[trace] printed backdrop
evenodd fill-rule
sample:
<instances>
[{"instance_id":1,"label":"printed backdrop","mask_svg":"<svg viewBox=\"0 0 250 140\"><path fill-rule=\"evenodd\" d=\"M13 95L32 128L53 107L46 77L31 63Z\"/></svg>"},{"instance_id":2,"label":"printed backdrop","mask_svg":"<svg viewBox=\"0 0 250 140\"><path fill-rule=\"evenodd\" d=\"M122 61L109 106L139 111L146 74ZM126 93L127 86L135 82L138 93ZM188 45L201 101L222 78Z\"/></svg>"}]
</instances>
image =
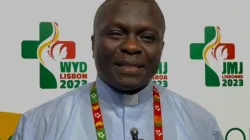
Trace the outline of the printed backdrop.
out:
<instances>
[{"instance_id":1,"label":"printed backdrop","mask_svg":"<svg viewBox=\"0 0 250 140\"><path fill-rule=\"evenodd\" d=\"M250 67L249 54L250 50L249 41L250 37L249 0L192 0L179 2L170 0L157 0L165 16L167 26L165 38L165 46L159 70L153 79L156 83L168 88L189 99L201 105L213 114L216 118L226 140L245 140L249 139L250 117L249 106L250 92ZM94 15L96 10L103 0L84 1L80 0L67 1L65 0L57 0L51 1L47 0L39 1L30 0L14 1L0 1L0 10L1 24L0 28L1 46L1 53L0 57L1 67L0 75L1 79L0 110L0 140L6 140L10 139L20 118L21 114L33 108L59 96L70 90L95 80L96 72L91 49L91 38Z\"/></svg>"}]
</instances>

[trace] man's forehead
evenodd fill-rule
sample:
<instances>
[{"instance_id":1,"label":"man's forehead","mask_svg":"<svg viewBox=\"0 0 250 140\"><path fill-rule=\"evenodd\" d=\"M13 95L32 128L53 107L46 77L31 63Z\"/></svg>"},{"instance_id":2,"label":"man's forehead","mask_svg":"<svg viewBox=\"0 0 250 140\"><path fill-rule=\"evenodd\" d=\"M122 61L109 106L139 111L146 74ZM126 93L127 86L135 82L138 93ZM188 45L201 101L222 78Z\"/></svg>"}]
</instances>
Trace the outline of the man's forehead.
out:
<instances>
[{"instance_id":1,"label":"man's forehead","mask_svg":"<svg viewBox=\"0 0 250 140\"><path fill-rule=\"evenodd\" d=\"M123 23L125 18L127 22L130 21L145 22L145 24L153 24L153 26L156 26L165 28L165 23L163 15L160 9L154 0L106 0L103 5L101 5L96 14L95 21L95 28L100 26L100 24L113 22L119 23L121 20Z\"/></svg>"},{"instance_id":2,"label":"man's forehead","mask_svg":"<svg viewBox=\"0 0 250 140\"><path fill-rule=\"evenodd\" d=\"M156 1L154 0L106 0L102 3L105 4L119 3L126 3L127 4L129 2L138 2L149 3L153 4L151 3L156 3Z\"/></svg>"},{"instance_id":3,"label":"man's forehead","mask_svg":"<svg viewBox=\"0 0 250 140\"><path fill-rule=\"evenodd\" d=\"M103 15L98 17L101 18L108 19L110 20L114 18L119 19L125 18L128 20L136 20L134 19L141 20L146 20L150 21L151 20L153 21L162 19L160 10L157 6L153 4L153 5L145 1L155 1L153 0L109 0L107 1L111 1L105 6L101 9L101 15Z\"/></svg>"},{"instance_id":4,"label":"man's forehead","mask_svg":"<svg viewBox=\"0 0 250 140\"><path fill-rule=\"evenodd\" d=\"M144 8L153 9L158 9L157 4L154 0L107 0L100 6L103 7L103 11L105 8L105 10L109 10L114 9L112 10L117 10L125 8L136 8L134 7L141 9L146 9Z\"/></svg>"},{"instance_id":5,"label":"man's forehead","mask_svg":"<svg viewBox=\"0 0 250 140\"><path fill-rule=\"evenodd\" d=\"M156 29L161 27L161 22L154 16L149 16L148 14L144 13L122 12L117 12L111 16L104 18L104 20L100 21L100 26L103 27L111 26L112 27L117 26L115 27L128 28L126 27L130 28L134 27L134 28L138 27L143 28L154 28Z\"/></svg>"}]
</instances>

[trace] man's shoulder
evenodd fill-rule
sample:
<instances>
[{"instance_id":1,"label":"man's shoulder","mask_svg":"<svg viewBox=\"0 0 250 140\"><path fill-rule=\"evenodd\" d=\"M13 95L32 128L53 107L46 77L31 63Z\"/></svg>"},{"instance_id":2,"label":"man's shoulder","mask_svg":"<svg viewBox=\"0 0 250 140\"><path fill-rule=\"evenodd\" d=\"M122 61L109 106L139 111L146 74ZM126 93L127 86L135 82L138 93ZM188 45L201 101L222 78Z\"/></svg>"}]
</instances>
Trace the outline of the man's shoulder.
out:
<instances>
[{"instance_id":1,"label":"man's shoulder","mask_svg":"<svg viewBox=\"0 0 250 140\"><path fill-rule=\"evenodd\" d=\"M173 108L174 112L176 118L179 118L178 122L180 122L184 124L187 129L191 132L194 132L189 134L193 134L195 138L197 135L195 134L199 134L200 136L204 136L216 138L216 139L221 140L223 139L220 129L217 123L216 119L213 114L199 104L191 100L186 98L183 96L172 91L167 88L160 86L157 85L157 89L159 90L161 97L161 102L166 103L164 104L168 105Z\"/></svg>"},{"instance_id":2,"label":"man's shoulder","mask_svg":"<svg viewBox=\"0 0 250 140\"><path fill-rule=\"evenodd\" d=\"M85 93L89 92L90 89L93 82L89 83L87 83L87 84L77 88L71 90L55 98L40 105L31 109L24 113L23 114L24 116L29 117L33 117L35 118L39 116L40 117L45 117L50 116L53 114L51 113L56 113L60 114L63 113L64 115L69 114L75 105L82 97Z\"/></svg>"},{"instance_id":3,"label":"man's shoulder","mask_svg":"<svg viewBox=\"0 0 250 140\"><path fill-rule=\"evenodd\" d=\"M161 86L157 86L161 95L167 101L172 105L173 105L178 112L183 116L187 116L190 118L188 119L193 119L200 122L208 122L215 121L215 118L213 114L199 104L175 92L174 92L167 88Z\"/></svg>"},{"instance_id":4,"label":"man's shoulder","mask_svg":"<svg viewBox=\"0 0 250 140\"><path fill-rule=\"evenodd\" d=\"M38 137L43 137L45 133L47 133L51 132L52 136L61 134L64 127L76 107L82 100L88 100L83 96L85 95L89 92L93 82L74 89L69 91L55 98L29 110L24 113L23 114L19 122L18 126L14 135L13 138L16 139L19 137L28 137L31 139L35 139ZM57 128L57 133L52 133L54 132L53 128Z\"/></svg>"}]
</instances>

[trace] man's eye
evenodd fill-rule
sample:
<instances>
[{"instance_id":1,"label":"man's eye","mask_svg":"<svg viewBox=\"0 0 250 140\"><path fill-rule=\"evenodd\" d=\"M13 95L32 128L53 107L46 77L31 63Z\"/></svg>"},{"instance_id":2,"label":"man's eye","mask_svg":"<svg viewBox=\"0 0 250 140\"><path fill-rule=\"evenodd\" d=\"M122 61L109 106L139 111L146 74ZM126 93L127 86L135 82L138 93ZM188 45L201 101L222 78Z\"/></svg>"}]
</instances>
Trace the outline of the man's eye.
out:
<instances>
[{"instance_id":1,"label":"man's eye","mask_svg":"<svg viewBox=\"0 0 250 140\"><path fill-rule=\"evenodd\" d=\"M147 42L152 42L156 40L156 37L155 37L151 35L142 35L140 38Z\"/></svg>"},{"instance_id":2,"label":"man's eye","mask_svg":"<svg viewBox=\"0 0 250 140\"><path fill-rule=\"evenodd\" d=\"M108 32L107 35L111 38L115 39L119 39L123 37L125 35L120 31L110 31L112 32Z\"/></svg>"}]
</instances>

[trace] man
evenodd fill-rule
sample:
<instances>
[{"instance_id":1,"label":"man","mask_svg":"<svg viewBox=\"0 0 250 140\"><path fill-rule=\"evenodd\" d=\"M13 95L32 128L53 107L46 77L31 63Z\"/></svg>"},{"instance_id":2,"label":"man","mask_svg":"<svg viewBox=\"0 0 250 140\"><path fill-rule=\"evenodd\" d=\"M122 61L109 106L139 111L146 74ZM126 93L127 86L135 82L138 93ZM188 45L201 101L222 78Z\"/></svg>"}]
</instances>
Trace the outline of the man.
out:
<instances>
[{"instance_id":1,"label":"man","mask_svg":"<svg viewBox=\"0 0 250 140\"><path fill-rule=\"evenodd\" d=\"M164 44L165 21L162 13L155 0L106 0L97 11L94 22L94 32L92 38L92 49L98 75L96 81L71 91L47 103L33 109L23 114L12 140L103 140L132 140L130 130L135 127L139 131L138 138L146 140L224 140L214 117L208 112L198 105L178 95L167 89L153 83L151 79L156 72L159 65Z\"/></svg>"}]
</instances>

